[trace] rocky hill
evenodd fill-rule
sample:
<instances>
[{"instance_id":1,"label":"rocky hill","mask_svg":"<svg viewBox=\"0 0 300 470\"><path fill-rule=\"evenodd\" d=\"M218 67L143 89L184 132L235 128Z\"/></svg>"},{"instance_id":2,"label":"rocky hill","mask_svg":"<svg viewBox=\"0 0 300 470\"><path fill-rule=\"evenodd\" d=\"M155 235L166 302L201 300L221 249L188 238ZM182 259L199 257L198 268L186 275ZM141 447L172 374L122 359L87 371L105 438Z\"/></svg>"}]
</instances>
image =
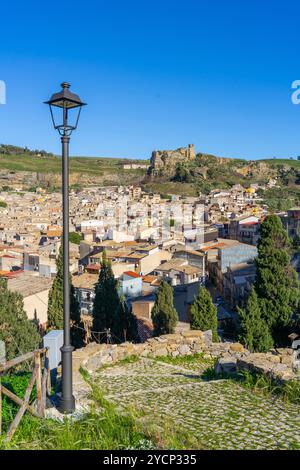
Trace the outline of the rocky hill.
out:
<instances>
[{"instance_id":1,"label":"rocky hill","mask_svg":"<svg viewBox=\"0 0 300 470\"><path fill-rule=\"evenodd\" d=\"M151 175L161 176L162 175L170 175L174 174L177 165L183 165L194 161L196 157L194 146L193 144L189 144L188 147L181 147L175 150L156 150L152 152L149 171Z\"/></svg>"},{"instance_id":2,"label":"rocky hill","mask_svg":"<svg viewBox=\"0 0 300 470\"><path fill-rule=\"evenodd\" d=\"M236 184L240 184L246 187L251 184L256 183L264 185L271 182L279 187L287 188L292 191L296 191L300 190L300 161L292 159L280 159L274 158L251 161L242 159L217 157L213 155L202 153L195 154L193 145L187 147L178 149L173 151L155 151L152 155L147 187L157 191L165 192L166 189L170 190L170 183L177 194L179 190L188 192L187 195L195 195L199 193L207 193L214 189L227 189Z\"/></svg>"}]
</instances>

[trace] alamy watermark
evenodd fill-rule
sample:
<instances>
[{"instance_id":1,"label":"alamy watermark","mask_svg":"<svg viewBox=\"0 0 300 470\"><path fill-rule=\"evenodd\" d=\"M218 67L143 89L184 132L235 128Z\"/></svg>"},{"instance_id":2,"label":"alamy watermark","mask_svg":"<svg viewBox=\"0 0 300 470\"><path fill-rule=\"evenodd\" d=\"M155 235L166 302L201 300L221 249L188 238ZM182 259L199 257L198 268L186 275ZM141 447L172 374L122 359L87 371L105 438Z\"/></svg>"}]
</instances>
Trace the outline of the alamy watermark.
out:
<instances>
[{"instance_id":1,"label":"alamy watermark","mask_svg":"<svg viewBox=\"0 0 300 470\"><path fill-rule=\"evenodd\" d=\"M299 105L300 103L300 80L296 80L292 82L291 88L294 90L291 97L291 100L294 105Z\"/></svg>"},{"instance_id":2,"label":"alamy watermark","mask_svg":"<svg viewBox=\"0 0 300 470\"><path fill-rule=\"evenodd\" d=\"M0 105L5 105L6 103L6 85L4 81L2 80L0 80Z\"/></svg>"}]
</instances>

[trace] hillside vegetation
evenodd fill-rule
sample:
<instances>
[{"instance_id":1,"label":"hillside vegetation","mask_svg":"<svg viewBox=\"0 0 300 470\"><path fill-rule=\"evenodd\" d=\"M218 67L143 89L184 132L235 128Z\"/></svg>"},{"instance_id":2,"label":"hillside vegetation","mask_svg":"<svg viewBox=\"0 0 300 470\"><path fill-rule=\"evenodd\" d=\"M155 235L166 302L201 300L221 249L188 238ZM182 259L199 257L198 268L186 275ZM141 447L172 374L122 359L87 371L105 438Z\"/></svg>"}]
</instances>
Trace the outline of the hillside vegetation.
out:
<instances>
[{"instance_id":1,"label":"hillside vegetation","mask_svg":"<svg viewBox=\"0 0 300 470\"><path fill-rule=\"evenodd\" d=\"M1 169L6 169L12 171L28 171L44 173L52 172L53 173L61 173L61 158L50 153L38 150L32 151L24 149L19 149L22 151L17 151L18 147L8 146L10 150L5 150L1 144L0 147L0 163ZM147 161L125 159L97 157L78 157L70 157L70 172L87 173L91 173L99 176L105 172L115 171L116 169L123 171L123 165L125 164L137 162L138 163L147 163Z\"/></svg>"},{"instance_id":2,"label":"hillside vegetation","mask_svg":"<svg viewBox=\"0 0 300 470\"><path fill-rule=\"evenodd\" d=\"M222 158L202 153L197 153L195 160L175 165L172 173L162 170L159 174L151 175L144 169L123 169L124 164L132 163L149 164L149 160L140 160L123 158L93 157L75 156L70 158L70 171L76 182L76 174L83 184L94 182L101 185L118 184L129 184L140 185L147 191L157 192L166 196L173 194L188 196L195 196L200 193L206 194L215 189L227 189L236 184L240 184L246 187L253 183L267 184L270 179L276 179L277 183L282 189L279 200L287 199L289 206L296 204L300 196L300 161L291 159L275 158L252 161L234 158ZM55 174L59 177L61 170L61 158L43 150L31 150L10 145L0 145L0 169L12 172L22 172L27 171L42 174ZM276 199L276 195L270 194L267 199ZM85 175L86 179L81 177Z\"/></svg>"}]
</instances>

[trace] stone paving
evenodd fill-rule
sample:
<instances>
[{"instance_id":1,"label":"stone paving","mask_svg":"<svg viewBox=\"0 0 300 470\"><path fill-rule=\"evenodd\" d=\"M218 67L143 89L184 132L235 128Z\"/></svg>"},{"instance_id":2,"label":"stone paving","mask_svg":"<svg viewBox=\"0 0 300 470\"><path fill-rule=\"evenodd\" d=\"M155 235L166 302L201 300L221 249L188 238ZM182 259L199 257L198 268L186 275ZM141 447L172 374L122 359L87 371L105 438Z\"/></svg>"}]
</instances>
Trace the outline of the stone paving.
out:
<instances>
[{"instance_id":1,"label":"stone paving","mask_svg":"<svg viewBox=\"0 0 300 470\"><path fill-rule=\"evenodd\" d=\"M205 449L300 449L300 406L288 404L277 398L268 398L255 393L227 380L203 381L200 376L201 370L195 371L194 367L187 368L168 364L149 359L140 359L138 362L110 367L99 371L93 375L99 385L106 393L106 397L120 405L132 405L143 411L151 420L156 419L158 424L164 421L174 420L177 426L190 432Z\"/></svg>"}]
</instances>

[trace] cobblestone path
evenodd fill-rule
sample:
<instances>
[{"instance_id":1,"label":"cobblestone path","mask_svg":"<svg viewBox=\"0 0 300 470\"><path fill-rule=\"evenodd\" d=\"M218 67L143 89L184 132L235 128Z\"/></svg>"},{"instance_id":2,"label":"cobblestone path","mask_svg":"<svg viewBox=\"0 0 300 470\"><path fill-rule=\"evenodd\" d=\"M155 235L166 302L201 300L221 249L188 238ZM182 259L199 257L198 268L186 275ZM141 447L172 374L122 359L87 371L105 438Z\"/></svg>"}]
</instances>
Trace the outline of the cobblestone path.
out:
<instances>
[{"instance_id":1,"label":"cobblestone path","mask_svg":"<svg viewBox=\"0 0 300 470\"><path fill-rule=\"evenodd\" d=\"M106 391L107 398L121 405L132 405L144 411L151 420L156 419L158 423L164 420L173 420L182 428L192 433L206 449L300 449L300 406L285 403L280 399L264 397L227 380L202 381L199 375L202 371L185 368L147 359L142 359L137 362L104 369L96 374L96 379L101 388Z\"/></svg>"}]
</instances>

